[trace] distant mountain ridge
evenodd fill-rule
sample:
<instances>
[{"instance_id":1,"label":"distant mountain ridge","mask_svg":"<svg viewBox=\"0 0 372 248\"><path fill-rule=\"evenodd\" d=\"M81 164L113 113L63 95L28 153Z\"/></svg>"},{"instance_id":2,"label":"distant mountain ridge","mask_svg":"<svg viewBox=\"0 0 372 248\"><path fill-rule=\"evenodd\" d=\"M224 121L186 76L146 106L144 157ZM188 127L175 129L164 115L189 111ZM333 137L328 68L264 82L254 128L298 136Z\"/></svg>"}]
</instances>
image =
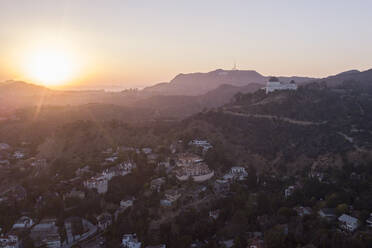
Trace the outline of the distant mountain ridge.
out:
<instances>
[{"instance_id":1,"label":"distant mountain ridge","mask_svg":"<svg viewBox=\"0 0 372 248\"><path fill-rule=\"evenodd\" d=\"M216 89L220 86L226 84L234 86L245 86L252 83L261 84L265 84L268 78L253 70L226 70L218 69L213 71L205 73L199 73L180 74L178 75L168 83L160 83L153 86L147 87L142 90L145 92L162 95L202 95L212 90ZM280 81L287 82L294 80L300 83L313 80L316 78L302 77L294 76L296 77L278 77Z\"/></svg>"}]
</instances>

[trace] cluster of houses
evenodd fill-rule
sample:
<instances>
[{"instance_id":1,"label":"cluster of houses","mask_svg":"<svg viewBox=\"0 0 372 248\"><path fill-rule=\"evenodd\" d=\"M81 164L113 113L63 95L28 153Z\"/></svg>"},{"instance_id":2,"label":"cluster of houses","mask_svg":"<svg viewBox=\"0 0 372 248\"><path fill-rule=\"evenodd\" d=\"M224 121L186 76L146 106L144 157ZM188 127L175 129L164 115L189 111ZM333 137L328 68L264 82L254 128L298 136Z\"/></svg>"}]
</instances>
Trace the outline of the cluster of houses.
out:
<instances>
[{"instance_id":1,"label":"cluster of houses","mask_svg":"<svg viewBox=\"0 0 372 248\"><path fill-rule=\"evenodd\" d=\"M108 188L108 183L113 177L118 176L123 176L128 174L132 172L132 171L136 166L134 163L130 162L124 162L112 167L111 167L103 171L102 173L87 180L83 183L85 188L92 189L96 189L99 194L104 194L107 192Z\"/></svg>"}]
</instances>

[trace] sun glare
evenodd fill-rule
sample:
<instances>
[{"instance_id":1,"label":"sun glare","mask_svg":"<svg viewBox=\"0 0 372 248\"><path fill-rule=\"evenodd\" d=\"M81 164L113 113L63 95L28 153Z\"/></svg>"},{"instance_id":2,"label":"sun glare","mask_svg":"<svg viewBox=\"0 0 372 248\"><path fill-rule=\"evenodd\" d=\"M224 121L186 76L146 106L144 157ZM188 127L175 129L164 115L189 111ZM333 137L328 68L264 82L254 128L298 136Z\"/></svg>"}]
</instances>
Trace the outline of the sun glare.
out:
<instances>
[{"instance_id":1,"label":"sun glare","mask_svg":"<svg viewBox=\"0 0 372 248\"><path fill-rule=\"evenodd\" d=\"M46 86L59 86L67 83L72 80L76 73L76 69L75 60L71 54L65 49L58 47L43 47L41 48L35 49L30 52L26 61L26 70L27 76L33 80Z\"/></svg>"}]
</instances>

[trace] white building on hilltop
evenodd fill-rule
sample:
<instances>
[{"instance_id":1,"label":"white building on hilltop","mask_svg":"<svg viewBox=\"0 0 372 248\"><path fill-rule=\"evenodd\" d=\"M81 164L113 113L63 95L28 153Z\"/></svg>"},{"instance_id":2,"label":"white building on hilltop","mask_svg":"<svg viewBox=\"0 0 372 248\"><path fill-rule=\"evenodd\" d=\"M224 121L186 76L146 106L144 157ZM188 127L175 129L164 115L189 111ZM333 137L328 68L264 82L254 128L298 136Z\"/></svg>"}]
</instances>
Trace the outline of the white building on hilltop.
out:
<instances>
[{"instance_id":1,"label":"white building on hilltop","mask_svg":"<svg viewBox=\"0 0 372 248\"><path fill-rule=\"evenodd\" d=\"M266 87L264 87L266 94L273 92L277 90L297 90L297 86L293 80L289 83L283 83L278 80L279 79L275 77L271 77L266 84Z\"/></svg>"}]
</instances>

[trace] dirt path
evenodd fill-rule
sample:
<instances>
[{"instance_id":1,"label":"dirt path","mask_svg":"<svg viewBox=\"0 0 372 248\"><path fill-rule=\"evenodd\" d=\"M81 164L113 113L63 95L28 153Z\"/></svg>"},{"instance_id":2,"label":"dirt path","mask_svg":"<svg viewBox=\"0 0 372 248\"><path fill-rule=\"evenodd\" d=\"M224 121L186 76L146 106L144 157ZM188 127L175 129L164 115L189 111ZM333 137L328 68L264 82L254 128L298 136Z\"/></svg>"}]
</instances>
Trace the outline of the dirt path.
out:
<instances>
[{"instance_id":1,"label":"dirt path","mask_svg":"<svg viewBox=\"0 0 372 248\"><path fill-rule=\"evenodd\" d=\"M326 121L320 122L305 121L293 119L285 117L276 116L272 115L254 114L249 114L233 112L231 111L226 110L222 113L238 116L249 117L257 118L261 118L273 120L279 120L287 122L293 124L306 126L309 125L321 125L326 123Z\"/></svg>"}]
</instances>

